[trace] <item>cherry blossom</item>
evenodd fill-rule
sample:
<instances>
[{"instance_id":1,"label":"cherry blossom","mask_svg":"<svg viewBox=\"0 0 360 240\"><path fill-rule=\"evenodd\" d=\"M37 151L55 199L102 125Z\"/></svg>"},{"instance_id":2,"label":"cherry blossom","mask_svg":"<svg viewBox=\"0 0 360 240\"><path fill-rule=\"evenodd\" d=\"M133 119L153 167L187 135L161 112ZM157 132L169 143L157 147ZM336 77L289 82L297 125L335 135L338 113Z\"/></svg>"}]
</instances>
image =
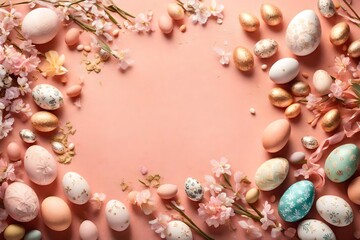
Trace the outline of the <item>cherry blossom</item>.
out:
<instances>
[{"instance_id":1,"label":"cherry blossom","mask_svg":"<svg viewBox=\"0 0 360 240\"><path fill-rule=\"evenodd\" d=\"M129 53L130 53L130 49L125 49L118 51L114 51L113 54L118 58L119 62L118 67L119 65L120 70L124 71L126 70L133 65L134 61L135 60L131 59Z\"/></svg>"},{"instance_id":2,"label":"cherry blossom","mask_svg":"<svg viewBox=\"0 0 360 240\"><path fill-rule=\"evenodd\" d=\"M145 32L149 33L153 31L154 31L154 29L152 25L153 12L152 11L148 11L145 15L145 13L141 13L136 16L133 23L127 20L123 23L125 28L131 30L135 32Z\"/></svg>"},{"instance_id":3,"label":"cherry blossom","mask_svg":"<svg viewBox=\"0 0 360 240\"><path fill-rule=\"evenodd\" d=\"M246 201L245 196L248 190L249 184L250 183L247 179L246 175L239 171L236 171L234 174L235 189L234 187L235 195L236 199L242 199L240 200L244 203L246 203Z\"/></svg>"},{"instance_id":4,"label":"cherry blossom","mask_svg":"<svg viewBox=\"0 0 360 240\"><path fill-rule=\"evenodd\" d=\"M217 18L217 23L221 24L223 21L224 16L223 15L222 13L224 9L224 5L222 4L218 4L216 0L212 0L210 6L209 10L210 10L211 15Z\"/></svg>"},{"instance_id":5,"label":"cherry blossom","mask_svg":"<svg viewBox=\"0 0 360 240\"><path fill-rule=\"evenodd\" d=\"M291 227L289 228L284 231L284 235L290 238L291 238L295 237L296 233L296 229L295 228L291 228Z\"/></svg>"},{"instance_id":6,"label":"cherry blossom","mask_svg":"<svg viewBox=\"0 0 360 240\"><path fill-rule=\"evenodd\" d=\"M351 62L349 57L345 57L345 55L343 54L338 57L335 58L335 63L334 67L337 74L343 74L347 72L348 66L349 66Z\"/></svg>"},{"instance_id":7,"label":"cherry blossom","mask_svg":"<svg viewBox=\"0 0 360 240\"><path fill-rule=\"evenodd\" d=\"M8 118L1 120L0 118L0 139L2 139L8 136L9 132L13 130L12 126L14 123L15 119L13 118Z\"/></svg>"},{"instance_id":8,"label":"cherry blossom","mask_svg":"<svg viewBox=\"0 0 360 240\"><path fill-rule=\"evenodd\" d=\"M272 220L276 220L276 217L274 215L274 211L271 207L271 205L267 202L269 201L265 201L264 205L262 206L264 207L261 213L263 216L260 220L260 221L262 224L261 228L262 227L265 230L269 229L267 228L270 227L275 227L276 225L274 221Z\"/></svg>"},{"instance_id":9,"label":"cherry blossom","mask_svg":"<svg viewBox=\"0 0 360 240\"><path fill-rule=\"evenodd\" d=\"M171 221L171 217L167 215L163 214L159 214L156 218L150 221L149 222L150 225L152 230L153 230L158 234L159 234L161 238L165 238L165 231L169 222Z\"/></svg>"},{"instance_id":10,"label":"cherry blossom","mask_svg":"<svg viewBox=\"0 0 360 240\"><path fill-rule=\"evenodd\" d=\"M102 204L106 199L106 195L103 193L97 193L97 192L93 194L91 200L90 198L91 203L92 203L97 207L95 208L100 209L102 205Z\"/></svg>"},{"instance_id":11,"label":"cherry blossom","mask_svg":"<svg viewBox=\"0 0 360 240\"><path fill-rule=\"evenodd\" d=\"M208 19L211 15L211 13L208 7L203 3L199 3L198 5L194 5L196 6L194 12L195 13L191 15L191 19L194 24L199 23L203 25L206 24L206 23Z\"/></svg>"},{"instance_id":12,"label":"cherry blossom","mask_svg":"<svg viewBox=\"0 0 360 240\"><path fill-rule=\"evenodd\" d=\"M220 58L219 60L220 64L224 65L228 65L230 62L230 58L232 55L232 53L231 52L227 52L223 49L218 47L215 47L214 50L219 57Z\"/></svg>"},{"instance_id":13,"label":"cherry blossom","mask_svg":"<svg viewBox=\"0 0 360 240\"><path fill-rule=\"evenodd\" d=\"M313 94L310 93L306 98L307 103L306 106L309 109L311 109L315 107L322 99L321 97L318 97Z\"/></svg>"},{"instance_id":14,"label":"cherry blossom","mask_svg":"<svg viewBox=\"0 0 360 240\"><path fill-rule=\"evenodd\" d=\"M209 175L205 175L205 183L204 190L206 191L210 191L210 194L213 195L217 194L221 192L223 192L222 191L224 187L216 182L215 178L213 176Z\"/></svg>"},{"instance_id":15,"label":"cherry blossom","mask_svg":"<svg viewBox=\"0 0 360 240\"><path fill-rule=\"evenodd\" d=\"M227 163L229 161L225 158L223 157L219 160L221 161L211 160L210 162L212 166L213 166L212 171L215 175L217 177L219 177L224 174L231 175L231 169L230 171L231 165Z\"/></svg>"},{"instance_id":16,"label":"cherry blossom","mask_svg":"<svg viewBox=\"0 0 360 240\"><path fill-rule=\"evenodd\" d=\"M281 236L283 230L280 224L279 225L278 227L273 227L271 230L271 237L273 238L277 238Z\"/></svg>"},{"instance_id":17,"label":"cherry blossom","mask_svg":"<svg viewBox=\"0 0 360 240\"><path fill-rule=\"evenodd\" d=\"M152 198L151 193L148 188L139 192L137 191L131 191L128 195L128 199L131 204L136 205L142 210L145 215L150 215L155 209L155 203L153 199Z\"/></svg>"},{"instance_id":18,"label":"cherry blossom","mask_svg":"<svg viewBox=\"0 0 360 240\"><path fill-rule=\"evenodd\" d=\"M343 100L343 92L346 85L345 83L338 79L336 79L334 83L331 84L330 88L331 94L330 92L329 97L334 97L338 99Z\"/></svg>"},{"instance_id":19,"label":"cherry blossom","mask_svg":"<svg viewBox=\"0 0 360 240\"><path fill-rule=\"evenodd\" d=\"M238 222L238 223L242 229L244 229L249 239L258 239L262 237L262 233L260 229L258 227L254 226L254 222L253 220L249 218L247 221L242 220Z\"/></svg>"}]
</instances>

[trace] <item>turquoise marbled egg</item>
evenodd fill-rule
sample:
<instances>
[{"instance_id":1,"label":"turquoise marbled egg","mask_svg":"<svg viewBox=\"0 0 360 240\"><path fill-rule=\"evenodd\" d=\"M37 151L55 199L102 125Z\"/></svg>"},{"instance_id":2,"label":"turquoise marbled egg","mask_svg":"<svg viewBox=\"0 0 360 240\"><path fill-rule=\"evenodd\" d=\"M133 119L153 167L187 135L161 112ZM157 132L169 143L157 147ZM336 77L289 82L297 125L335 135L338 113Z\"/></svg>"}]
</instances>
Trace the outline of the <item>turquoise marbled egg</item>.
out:
<instances>
[{"instance_id":1,"label":"turquoise marbled egg","mask_svg":"<svg viewBox=\"0 0 360 240\"><path fill-rule=\"evenodd\" d=\"M324 166L325 172L327 176L331 181L340 183L347 180L354 174L358 167L359 163L360 149L354 144L345 144L338 147L331 152L327 158Z\"/></svg>"},{"instance_id":2,"label":"turquoise marbled egg","mask_svg":"<svg viewBox=\"0 0 360 240\"><path fill-rule=\"evenodd\" d=\"M26 234L24 240L40 240L42 237L42 235L40 231L38 230L32 230Z\"/></svg>"},{"instance_id":3,"label":"turquoise marbled egg","mask_svg":"<svg viewBox=\"0 0 360 240\"><path fill-rule=\"evenodd\" d=\"M278 207L278 212L280 216L284 221L289 222L295 222L305 217L309 212L313 204L315 196L315 191L313 183L307 180L304 180L297 182L290 186L285 192L280 199Z\"/></svg>"}]
</instances>

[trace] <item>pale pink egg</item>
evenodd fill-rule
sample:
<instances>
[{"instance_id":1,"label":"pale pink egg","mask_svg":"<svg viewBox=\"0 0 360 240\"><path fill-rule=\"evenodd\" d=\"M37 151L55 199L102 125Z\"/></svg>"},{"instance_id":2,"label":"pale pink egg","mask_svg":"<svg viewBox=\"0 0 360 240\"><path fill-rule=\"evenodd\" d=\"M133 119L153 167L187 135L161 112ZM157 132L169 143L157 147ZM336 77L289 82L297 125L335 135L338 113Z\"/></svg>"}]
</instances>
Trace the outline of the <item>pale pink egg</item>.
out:
<instances>
[{"instance_id":1,"label":"pale pink egg","mask_svg":"<svg viewBox=\"0 0 360 240\"><path fill-rule=\"evenodd\" d=\"M291 127L289 121L285 119L280 119L270 123L265 129L262 136L262 143L264 148L267 152L274 153L280 151L287 143L289 139L291 131Z\"/></svg>"},{"instance_id":2,"label":"pale pink egg","mask_svg":"<svg viewBox=\"0 0 360 240\"><path fill-rule=\"evenodd\" d=\"M21 159L21 150L19 146L16 142L10 142L7 147L7 155L9 160L12 161L17 161Z\"/></svg>"},{"instance_id":3,"label":"pale pink egg","mask_svg":"<svg viewBox=\"0 0 360 240\"><path fill-rule=\"evenodd\" d=\"M66 33L65 38L65 42L68 46L72 46L78 43L79 41L80 33L79 29L75 28L73 28L69 29Z\"/></svg>"},{"instance_id":4,"label":"pale pink egg","mask_svg":"<svg viewBox=\"0 0 360 240\"><path fill-rule=\"evenodd\" d=\"M44 222L46 226L55 231L63 231L65 230L71 225L72 219L71 211L69 207L65 201L58 197L54 196L50 196L43 200L42 204L41 205L41 213L43 221Z\"/></svg>"},{"instance_id":5,"label":"pale pink egg","mask_svg":"<svg viewBox=\"0 0 360 240\"><path fill-rule=\"evenodd\" d=\"M178 191L178 187L176 185L172 184L163 184L157 188L157 194L161 197L159 198L166 199L170 199L175 197Z\"/></svg>"},{"instance_id":6,"label":"pale pink egg","mask_svg":"<svg viewBox=\"0 0 360 240\"><path fill-rule=\"evenodd\" d=\"M9 215L15 220L21 222L28 222L36 218L38 214L39 210L39 201L37 196L33 189L27 185L23 183L19 182L12 182L6 189L3 201L6 210Z\"/></svg>"},{"instance_id":7,"label":"pale pink egg","mask_svg":"<svg viewBox=\"0 0 360 240\"><path fill-rule=\"evenodd\" d=\"M82 222L79 229L80 238L83 240L97 240L99 236L98 229L95 224L92 221L86 220Z\"/></svg>"},{"instance_id":8,"label":"pale pink egg","mask_svg":"<svg viewBox=\"0 0 360 240\"><path fill-rule=\"evenodd\" d=\"M174 25L173 26L173 21L170 17L166 15L163 15L159 17L158 21L158 25L161 31L165 34L170 34L172 32Z\"/></svg>"},{"instance_id":9,"label":"pale pink egg","mask_svg":"<svg viewBox=\"0 0 360 240\"><path fill-rule=\"evenodd\" d=\"M73 85L67 88L66 90L66 94L70 97L76 97L80 95L82 90L82 86L78 84L74 84L76 85Z\"/></svg>"},{"instance_id":10,"label":"pale pink egg","mask_svg":"<svg viewBox=\"0 0 360 240\"><path fill-rule=\"evenodd\" d=\"M348 187L347 193L350 200L354 203L358 205L360 205L360 176L352 180Z\"/></svg>"}]
</instances>

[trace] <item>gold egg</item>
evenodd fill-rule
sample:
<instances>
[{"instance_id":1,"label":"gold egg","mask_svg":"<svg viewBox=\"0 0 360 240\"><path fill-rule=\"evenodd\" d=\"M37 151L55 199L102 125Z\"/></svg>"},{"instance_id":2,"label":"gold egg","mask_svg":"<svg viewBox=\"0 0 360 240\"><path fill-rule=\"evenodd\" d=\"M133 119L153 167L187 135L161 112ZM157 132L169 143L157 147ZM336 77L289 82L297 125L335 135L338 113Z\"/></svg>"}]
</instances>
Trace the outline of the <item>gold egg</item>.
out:
<instances>
[{"instance_id":1,"label":"gold egg","mask_svg":"<svg viewBox=\"0 0 360 240\"><path fill-rule=\"evenodd\" d=\"M348 50L348 55L353 58L357 58L360 57L360 39L358 40L357 40L351 43L350 46L349 45L347 52Z\"/></svg>"},{"instance_id":2,"label":"gold egg","mask_svg":"<svg viewBox=\"0 0 360 240\"><path fill-rule=\"evenodd\" d=\"M260 23L257 17L253 14L245 12L239 14L239 20L240 24L245 31L250 32L254 32L258 30L260 25Z\"/></svg>"},{"instance_id":3,"label":"gold egg","mask_svg":"<svg viewBox=\"0 0 360 240\"><path fill-rule=\"evenodd\" d=\"M283 18L281 10L276 6L271 4L267 4L262 4L260 10L261 16L265 23L270 26L274 26L279 25L282 21Z\"/></svg>"},{"instance_id":4,"label":"gold egg","mask_svg":"<svg viewBox=\"0 0 360 240\"><path fill-rule=\"evenodd\" d=\"M253 68L254 64L254 59L252 54L247 48L243 47L236 47L233 52L233 60L235 64L236 67L241 71L249 71Z\"/></svg>"},{"instance_id":5,"label":"gold egg","mask_svg":"<svg viewBox=\"0 0 360 240\"><path fill-rule=\"evenodd\" d=\"M330 132L334 130L340 125L341 121L341 115L339 110L337 109L333 109L329 111L322 117L321 121L321 125L324 131L326 132Z\"/></svg>"},{"instance_id":6,"label":"gold egg","mask_svg":"<svg viewBox=\"0 0 360 240\"><path fill-rule=\"evenodd\" d=\"M295 118L299 115L300 115L301 111L301 105L298 103L294 103L290 105L286 108L285 112L285 116L290 119Z\"/></svg>"},{"instance_id":7,"label":"gold egg","mask_svg":"<svg viewBox=\"0 0 360 240\"><path fill-rule=\"evenodd\" d=\"M56 115L46 111L40 111L32 115L31 120L32 126L37 130L41 132L48 132L52 131L58 127L59 121Z\"/></svg>"},{"instance_id":8,"label":"gold egg","mask_svg":"<svg viewBox=\"0 0 360 240\"><path fill-rule=\"evenodd\" d=\"M258 201L260 193L260 190L257 188L252 188L248 191L247 192L245 196L245 199L247 203L252 204Z\"/></svg>"},{"instance_id":9,"label":"gold egg","mask_svg":"<svg viewBox=\"0 0 360 240\"><path fill-rule=\"evenodd\" d=\"M309 84L303 81L297 81L292 85L291 90L292 94L297 97L303 97L308 96L311 90Z\"/></svg>"},{"instance_id":10,"label":"gold egg","mask_svg":"<svg viewBox=\"0 0 360 240\"><path fill-rule=\"evenodd\" d=\"M330 36L329 38L332 44L336 45L334 46L339 46L343 44L349 39L350 33L350 28L347 22L341 22L332 27L332 28L330 32Z\"/></svg>"},{"instance_id":11,"label":"gold egg","mask_svg":"<svg viewBox=\"0 0 360 240\"><path fill-rule=\"evenodd\" d=\"M268 97L272 105L273 105L276 107L283 108L287 107L293 103L293 98L291 94L282 88L276 87L272 89L271 90L268 96Z\"/></svg>"}]
</instances>

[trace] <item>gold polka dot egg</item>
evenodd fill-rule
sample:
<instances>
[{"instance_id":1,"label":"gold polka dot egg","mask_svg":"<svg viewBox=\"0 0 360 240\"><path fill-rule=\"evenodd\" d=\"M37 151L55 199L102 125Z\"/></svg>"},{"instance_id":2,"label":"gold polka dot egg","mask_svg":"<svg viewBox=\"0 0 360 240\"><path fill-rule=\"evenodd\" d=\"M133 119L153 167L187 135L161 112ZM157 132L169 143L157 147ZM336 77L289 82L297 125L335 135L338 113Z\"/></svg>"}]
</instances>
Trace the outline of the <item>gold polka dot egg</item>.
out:
<instances>
[{"instance_id":1,"label":"gold polka dot egg","mask_svg":"<svg viewBox=\"0 0 360 240\"><path fill-rule=\"evenodd\" d=\"M186 240L191 240L193 239L191 230L188 225L181 221L175 220L170 222L169 222L165 231L165 234L166 240L179 240L177 239Z\"/></svg>"},{"instance_id":2,"label":"gold polka dot egg","mask_svg":"<svg viewBox=\"0 0 360 240\"><path fill-rule=\"evenodd\" d=\"M47 110L55 110L60 108L63 104L63 96L59 89L51 85L47 84L39 84L33 88L32 92L32 96L35 103L41 108Z\"/></svg>"},{"instance_id":3,"label":"gold polka dot egg","mask_svg":"<svg viewBox=\"0 0 360 240\"><path fill-rule=\"evenodd\" d=\"M80 175L78 173L74 172L68 172L63 176L62 183L63 190L67 198L73 203L78 205L82 205L89 201L90 197L90 187L86 180Z\"/></svg>"},{"instance_id":4,"label":"gold polka dot egg","mask_svg":"<svg viewBox=\"0 0 360 240\"><path fill-rule=\"evenodd\" d=\"M121 202L117 200L114 199L109 201L106 205L105 210L105 214L107 222L109 227L115 231L123 231L127 229L129 227L130 223L130 215L128 210L126 206Z\"/></svg>"}]
</instances>

